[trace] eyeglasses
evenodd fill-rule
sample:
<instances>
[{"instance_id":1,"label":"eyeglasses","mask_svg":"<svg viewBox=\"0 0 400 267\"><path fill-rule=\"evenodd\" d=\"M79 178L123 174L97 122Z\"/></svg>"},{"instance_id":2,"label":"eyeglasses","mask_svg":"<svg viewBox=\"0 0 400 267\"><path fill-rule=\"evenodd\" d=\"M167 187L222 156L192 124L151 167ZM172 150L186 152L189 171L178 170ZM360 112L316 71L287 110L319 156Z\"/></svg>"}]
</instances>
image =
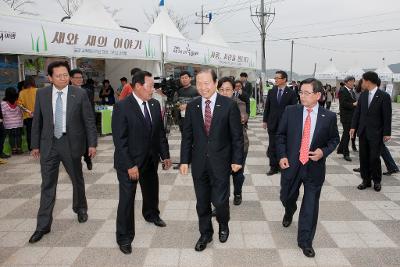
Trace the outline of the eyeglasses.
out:
<instances>
[{"instance_id":1,"label":"eyeglasses","mask_svg":"<svg viewBox=\"0 0 400 267\"><path fill-rule=\"evenodd\" d=\"M81 76L74 76L71 78L76 79L83 79L83 77Z\"/></svg>"},{"instance_id":2,"label":"eyeglasses","mask_svg":"<svg viewBox=\"0 0 400 267\"><path fill-rule=\"evenodd\" d=\"M302 92L304 91L299 91L299 95L310 96L308 95L315 94L314 92L308 92L306 91Z\"/></svg>"},{"instance_id":3,"label":"eyeglasses","mask_svg":"<svg viewBox=\"0 0 400 267\"><path fill-rule=\"evenodd\" d=\"M222 88L222 87L217 90L220 92L229 92L234 91L230 88Z\"/></svg>"},{"instance_id":4,"label":"eyeglasses","mask_svg":"<svg viewBox=\"0 0 400 267\"><path fill-rule=\"evenodd\" d=\"M69 78L69 74L67 73L63 73L65 74L54 75L53 77L57 79L62 79L62 78L66 79Z\"/></svg>"},{"instance_id":5,"label":"eyeglasses","mask_svg":"<svg viewBox=\"0 0 400 267\"><path fill-rule=\"evenodd\" d=\"M284 79L286 78L280 77L274 77L275 80L280 79Z\"/></svg>"}]
</instances>

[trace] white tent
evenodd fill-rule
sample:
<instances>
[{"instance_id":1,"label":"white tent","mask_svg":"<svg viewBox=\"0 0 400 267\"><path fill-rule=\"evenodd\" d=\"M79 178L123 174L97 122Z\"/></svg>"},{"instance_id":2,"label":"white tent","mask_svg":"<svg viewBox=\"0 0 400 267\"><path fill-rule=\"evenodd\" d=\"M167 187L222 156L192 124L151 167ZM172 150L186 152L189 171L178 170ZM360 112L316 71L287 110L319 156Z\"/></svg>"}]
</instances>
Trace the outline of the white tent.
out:
<instances>
[{"instance_id":1,"label":"white tent","mask_svg":"<svg viewBox=\"0 0 400 267\"><path fill-rule=\"evenodd\" d=\"M344 73L346 77L347 76L354 76L356 80L360 80L361 79L364 72L364 70L357 66L354 66L354 67L350 69Z\"/></svg>"},{"instance_id":2,"label":"white tent","mask_svg":"<svg viewBox=\"0 0 400 267\"><path fill-rule=\"evenodd\" d=\"M392 81L393 76L393 72L391 70L387 65L383 64L380 68L376 69L375 71L379 76L382 81L387 81L385 82Z\"/></svg>"},{"instance_id":3,"label":"white tent","mask_svg":"<svg viewBox=\"0 0 400 267\"><path fill-rule=\"evenodd\" d=\"M336 67L332 61L331 64L325 68L322 72L317 72L315 76L316 76L317 79L324 80L335 80L340 77L340 73L338 69Z\"/></svg>"},{"instance_id":4,"label":"white tent","mask_svg":"<svg viewBox=\"0 0 400 267\"><path fill-rule=\"evenodd\" d=\"M17 13L7 4L3 1L0 1L0 14L3 15L13 16L17 16Z\"/></svg>"},{"instance_id":5,"label":"white tent","mask_svg":"<svg viewBox=\"0 0 400 267\"><path fill-rule=\"evenodd\" d=\"M65 20L66 23L71 24L82 25L110 29L120 29L119 25L115 22L110 13L105 10L104 5L100 1L96 0L85 0L79 8L73 15L71 19Z\"/></svg>"},{"instance_id":6,"label":"white tent","mask_svg":"<svg viewBox=\"0 0 400 267\"><path fill-rule=\"evenodd\" d=\"M203 34L199 39L198 41L202 43L210 44L219 46L228 47L230 46L225 42L225 41L217 29L213 22L209 22L211 23L207 25L206 26L205 30Z\"/></svg>"}]
</instances>

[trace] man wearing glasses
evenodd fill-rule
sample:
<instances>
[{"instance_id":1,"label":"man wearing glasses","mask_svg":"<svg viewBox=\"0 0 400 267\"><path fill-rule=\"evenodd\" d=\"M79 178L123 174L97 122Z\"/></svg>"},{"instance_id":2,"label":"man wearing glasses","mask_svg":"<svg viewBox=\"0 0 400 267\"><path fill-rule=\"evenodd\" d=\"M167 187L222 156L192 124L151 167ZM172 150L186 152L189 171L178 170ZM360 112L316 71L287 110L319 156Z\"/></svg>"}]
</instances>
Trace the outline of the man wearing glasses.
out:
<instances>
[{"instance_id":1,"label":"man wearing glasses","mask_svg":"<svg viewBox=\"0 0 400 267\"><path fill-rule=\"evenodd\" d=\"M273 175L279 172L279 164L276 153L276 133L282 115L286 107L286 106L293 105L297 104L297 97L295 91L291 89L287 86L287 73L283 71L277 71L275 74L275 85L268 93L264 109L263 126L264 129L268 129L269 141L269 145L267 151L267 156L269 157L270 165L270 169L267 173L268 176Z\"/></svg>"},{"instance_id":2,"label":"man wearing glasses","mask_svg":"<svg viewBox=\"0 0 400 267\"><path fill-rule=\"evenodd\" d=\"M318 218L319 202L320 193L325 179L326 159L335 149L339 142L336 114L323 108L318 105L318 100L321 96L323 90L322 85L319 81L313 78L309 78L300 83L300 95L301 105L289 106L284 112L278 128L276 136L277 148L277 153L281 170L281 185L280 198L282 203L285 208L285 213L282 223L283 227L289 227L292 221L293 215L297 209L296 201L299 195L299 189L302 183L304 187L304 195L302 201L299 217L298 230L298 245L302 250L305 256L314 258L315 254L312 244L315 233Z\"/></svg>"}]
</instances>

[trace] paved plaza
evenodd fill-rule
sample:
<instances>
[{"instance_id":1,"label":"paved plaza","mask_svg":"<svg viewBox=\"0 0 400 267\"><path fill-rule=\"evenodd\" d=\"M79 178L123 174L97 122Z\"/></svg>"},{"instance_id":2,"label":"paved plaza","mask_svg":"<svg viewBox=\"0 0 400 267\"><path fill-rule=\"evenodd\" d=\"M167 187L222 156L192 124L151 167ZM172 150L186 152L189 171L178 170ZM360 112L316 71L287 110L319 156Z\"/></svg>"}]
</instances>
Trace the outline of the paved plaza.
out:
<instances>
[{"instance_id":1,"label":"paved plaza","mask_svg":"<svg viewBox=\"0 0 400 267\"><path fill-rule=\"evenodd\" d=\"M242 206L231 206L230 236L226 244L219 243L217 233L218 225L214 224L214 241L201 253L194 251L194 246L199 236L195 206L195 198L191 176L181 176L177 170L160 171L160 204L161 216L167 223L167 228L159 228L145 221L141 215L141 195L139 186L135 204L136 224L136 236L133 242L133 254L125 255L120 252L115 240L115 222L118 199L118 182L113 166L113 145L111 136L101 137L93 170L88 172L84 165L89 221L80 225L72 209L72 184L63 169L60 174L57 191L57 199L51 233L35 244L29 244L28 240L35 229L40 193L40 164L27 155L11 157L7 165L0 165L0 266L204 266L385 266L400 266L400 175L383 176L383 190L378 193L371 189L360 191L355 188L361 181L360 176L351 170L359 165L358 154L351 152L352 162L347 162L334 152L327 160L327 173L321 196L319 221L314 246L317 256L312 259L305 257L297 246L297 211L292 226L283 229L281 222L284 211L279 200L280 175L266 176L266 160L267 132L262 128L261 117L249 121L250 147L247 162ZM392 139L388 145L396 162L400 163L400 104L393 104ZM179 159L180 133L175 129L169 137L171 156L176 163ZM337 112L337 101L332 108Z\"/></svg>"}]
</instances>

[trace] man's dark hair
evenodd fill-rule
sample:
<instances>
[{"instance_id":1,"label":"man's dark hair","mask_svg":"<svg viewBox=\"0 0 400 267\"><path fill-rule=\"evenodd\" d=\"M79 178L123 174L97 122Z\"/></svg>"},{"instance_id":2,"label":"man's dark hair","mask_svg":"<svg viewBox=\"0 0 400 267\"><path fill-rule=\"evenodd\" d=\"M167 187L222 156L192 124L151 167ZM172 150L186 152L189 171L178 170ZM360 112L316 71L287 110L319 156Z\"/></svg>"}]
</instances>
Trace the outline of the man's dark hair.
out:
<instances>
[{"instance_id":1,"label":"man's dark hair","mask_svg":"<svg viewBox=\"0 0 400 267\"><path fill-rule=\"evenodd\" d=\"M34 87L35 88L37 87L35 81L34 77L30 75L26 76L25 78L23 87L26 88Z\"/></svg>"},{"instance_id":2,"label":"man's dark hair","mask_svg":"<svg viewBox=\"0 0 400 267\"><path fill-rule=\"evenodd\" d=\"M274 73L276 74L280 74L282 77L283 78L287 81L288 77L287 73L285 71L279 70Z\"/></svg>"},{"instance_id":3,"label":"man's dark hair","mask_svg":"<svg viewBox=\"0 0 400 267\"><path fill-rule=\"evenodd\" d=\"M303 80L300 84L300 88L305 84L311 84L313 88L313 92L316 93L322 93L323 91L323 87L322 83L318 80L314 78L310 78Z\"/></svg>"},{"instance_id":4,"label":"man's dark hair","mask_svg":"<svg viewBox=\"0 0 400 267\"><path fill-rule=\"evenodd\" d=\"M70 67L68 62L66 61L57 61L50 63L48 66L47 71L49 76L52 76L54 71L54 68L61 67L65 67L67 70L69 74L70 70Z\"/></svg>"},{"instance_id":5,"label":"man's dark hair","mask_svg":"<svg viewBox=\"0 0 400 267\"><path fill-rule=\"evenodd\" d=\"M196 74L198 75L202 73L210 73L212 77L213 82L216 83L217 81L217 75L214 69L210 68L204 68L206 69L202 69Z\"/></svg>"},{"instance_id":6,"label":"man's dark hair","mask_svg":"<svg viewBox=\"0 0 400 267\"><path fill-rule=\"evenodd\" d=\"M242 72L241 74L240 72L240 77L243 77L247 78L248 76L246 72Z\"/></svg>"},{"instance_id":7,"label":"man's dark hair","mask_svg":"<svg viewBox=\"0 0 400 267\"><path fill-rule=\"evenodd\" d=\"M133 76L138 72L143 70L140 69L140 68L135 68L131 69L131 73L130 71L132 77Z\"/></svg>"},{"instance_id":8,"label":"man's dark hair","mask_svg":"<svg viewBox=\"0 0 400 267\"><path fill-rule=\"evenodd\" d=\"M75 68L77 69L72 69L69 73L70 77L72 77L76 74L81 74L83 77L83 72L79 69Z\"/></svg>"},{"instance_id":9,"label":"man's dark hair","mask_svg":"<svg viewBox=\"0 0 400 267\"><path fill-rule=\"evenodd\" d=\"M376 85L377 85L378 89L379 88L381 84L381 80L378 76L378 81Z\"/></svg>"},{"instance_id":10,"label":"man's dark hair","mask_svg":"<svg viewBox=\"0 0 400 267\"><path fill-rule=\"evenodd\" d=\"M190 72L188 71L183 71L181 72L179 77L181 77L185 75L188 75L191 79L192 76Z\"/></svg>"},{"instance_id":11,"label":"man's dark hair","mask_svg":"<svg viewBox=\"0 0 400 267\"><path fill-rule=\"evenodd\" d=\"M344 82L346 83L350 81L355 81L355 77L353 76L347 76L346 78L345 76Z\"/></svg>"},{"instance_id":12,"label":"man's dark hair","mask_svg":"<svg viewBox=\"0 0 400 267\"><path fill-rule=\"evenodd\" d=\"M102 84L105 85L105 83L111 84L109 83L111 82L107 79L106 79L104 80L103 80Z\"/></svg>"},{"instance_id":13,"label":"man's dark hair","mask_svg":"<svg viewBox=\"0 0 400 267\"><path fill-rule=\"evenodd\" d=\"M222 85L223 83L228 82L232 85L232 89L234 89L235 85L234 87L235 84L232 78L230 77L222 77L222 78L218 80L218 83L217 88L219 89Z\"/></svg>"},{"instance_id":14,"label":"man's dark hair","mask_svg":"<svg viewBox=\"0 0 400 267\"><path fill-rule=\"evenodd\" d=\"M91 78L89 78L88 80L87 78L86 85L90 86L94 86L94 82L95 83L93 79Z\"/></svg>"},{"instance_id":15,"label":"man's dark hair","mask_svg":"<svg viewBox=\"0 0 400 267\"><path fill-rule=\"evenodd\" d=\"M345 84L342 82L340 82L340 87L343 87Z\"/></svg>"},{"instance_id":16,"label":"man's dark hair","mask_svg":"<svg viewBox=\"0 0 400 267\"><path fill-rule=\"evenodd\" d=\"M121 82L125 81L126 83L128 81L126 77L122 77L120 80Z\"/></svg>"},{"instance_id":17,"label":"man's dark hair","mask_svg":"<svg viewBox=\"0 0 400 267\"><path fill-rule=\"evenodd\" d=\"M235 80L234 83L234 85L239 84L241 84L243 86L242 82L239 80Z\"/></svg>"},{"instance_id":18,"label":"man's dark hair","mask_svg":"<svg viewBox=\"0 0 400 267\"><path fill-rule=\"evenodd\" d=\"M381 82L380 81L379 77L377 73L372 71L367 71L369 72L365 72L362 76L363 80L369 81L374 84L377 85L379 85L377 84Z\"/></svg>"},{"instance_id":19,"label":"man's dark hair","mask_svg":"<svg viewBox=\"0 0 400 267\"><path fill-rule=\"evenodd\" d=\"M150 72L146 71L138 71L140 72L136 72L132 78L132 83L134 87L138 82L141 86L142 85L145 83L145 77L152 77L152 74Z\"/></svg>"}]
</instances>

